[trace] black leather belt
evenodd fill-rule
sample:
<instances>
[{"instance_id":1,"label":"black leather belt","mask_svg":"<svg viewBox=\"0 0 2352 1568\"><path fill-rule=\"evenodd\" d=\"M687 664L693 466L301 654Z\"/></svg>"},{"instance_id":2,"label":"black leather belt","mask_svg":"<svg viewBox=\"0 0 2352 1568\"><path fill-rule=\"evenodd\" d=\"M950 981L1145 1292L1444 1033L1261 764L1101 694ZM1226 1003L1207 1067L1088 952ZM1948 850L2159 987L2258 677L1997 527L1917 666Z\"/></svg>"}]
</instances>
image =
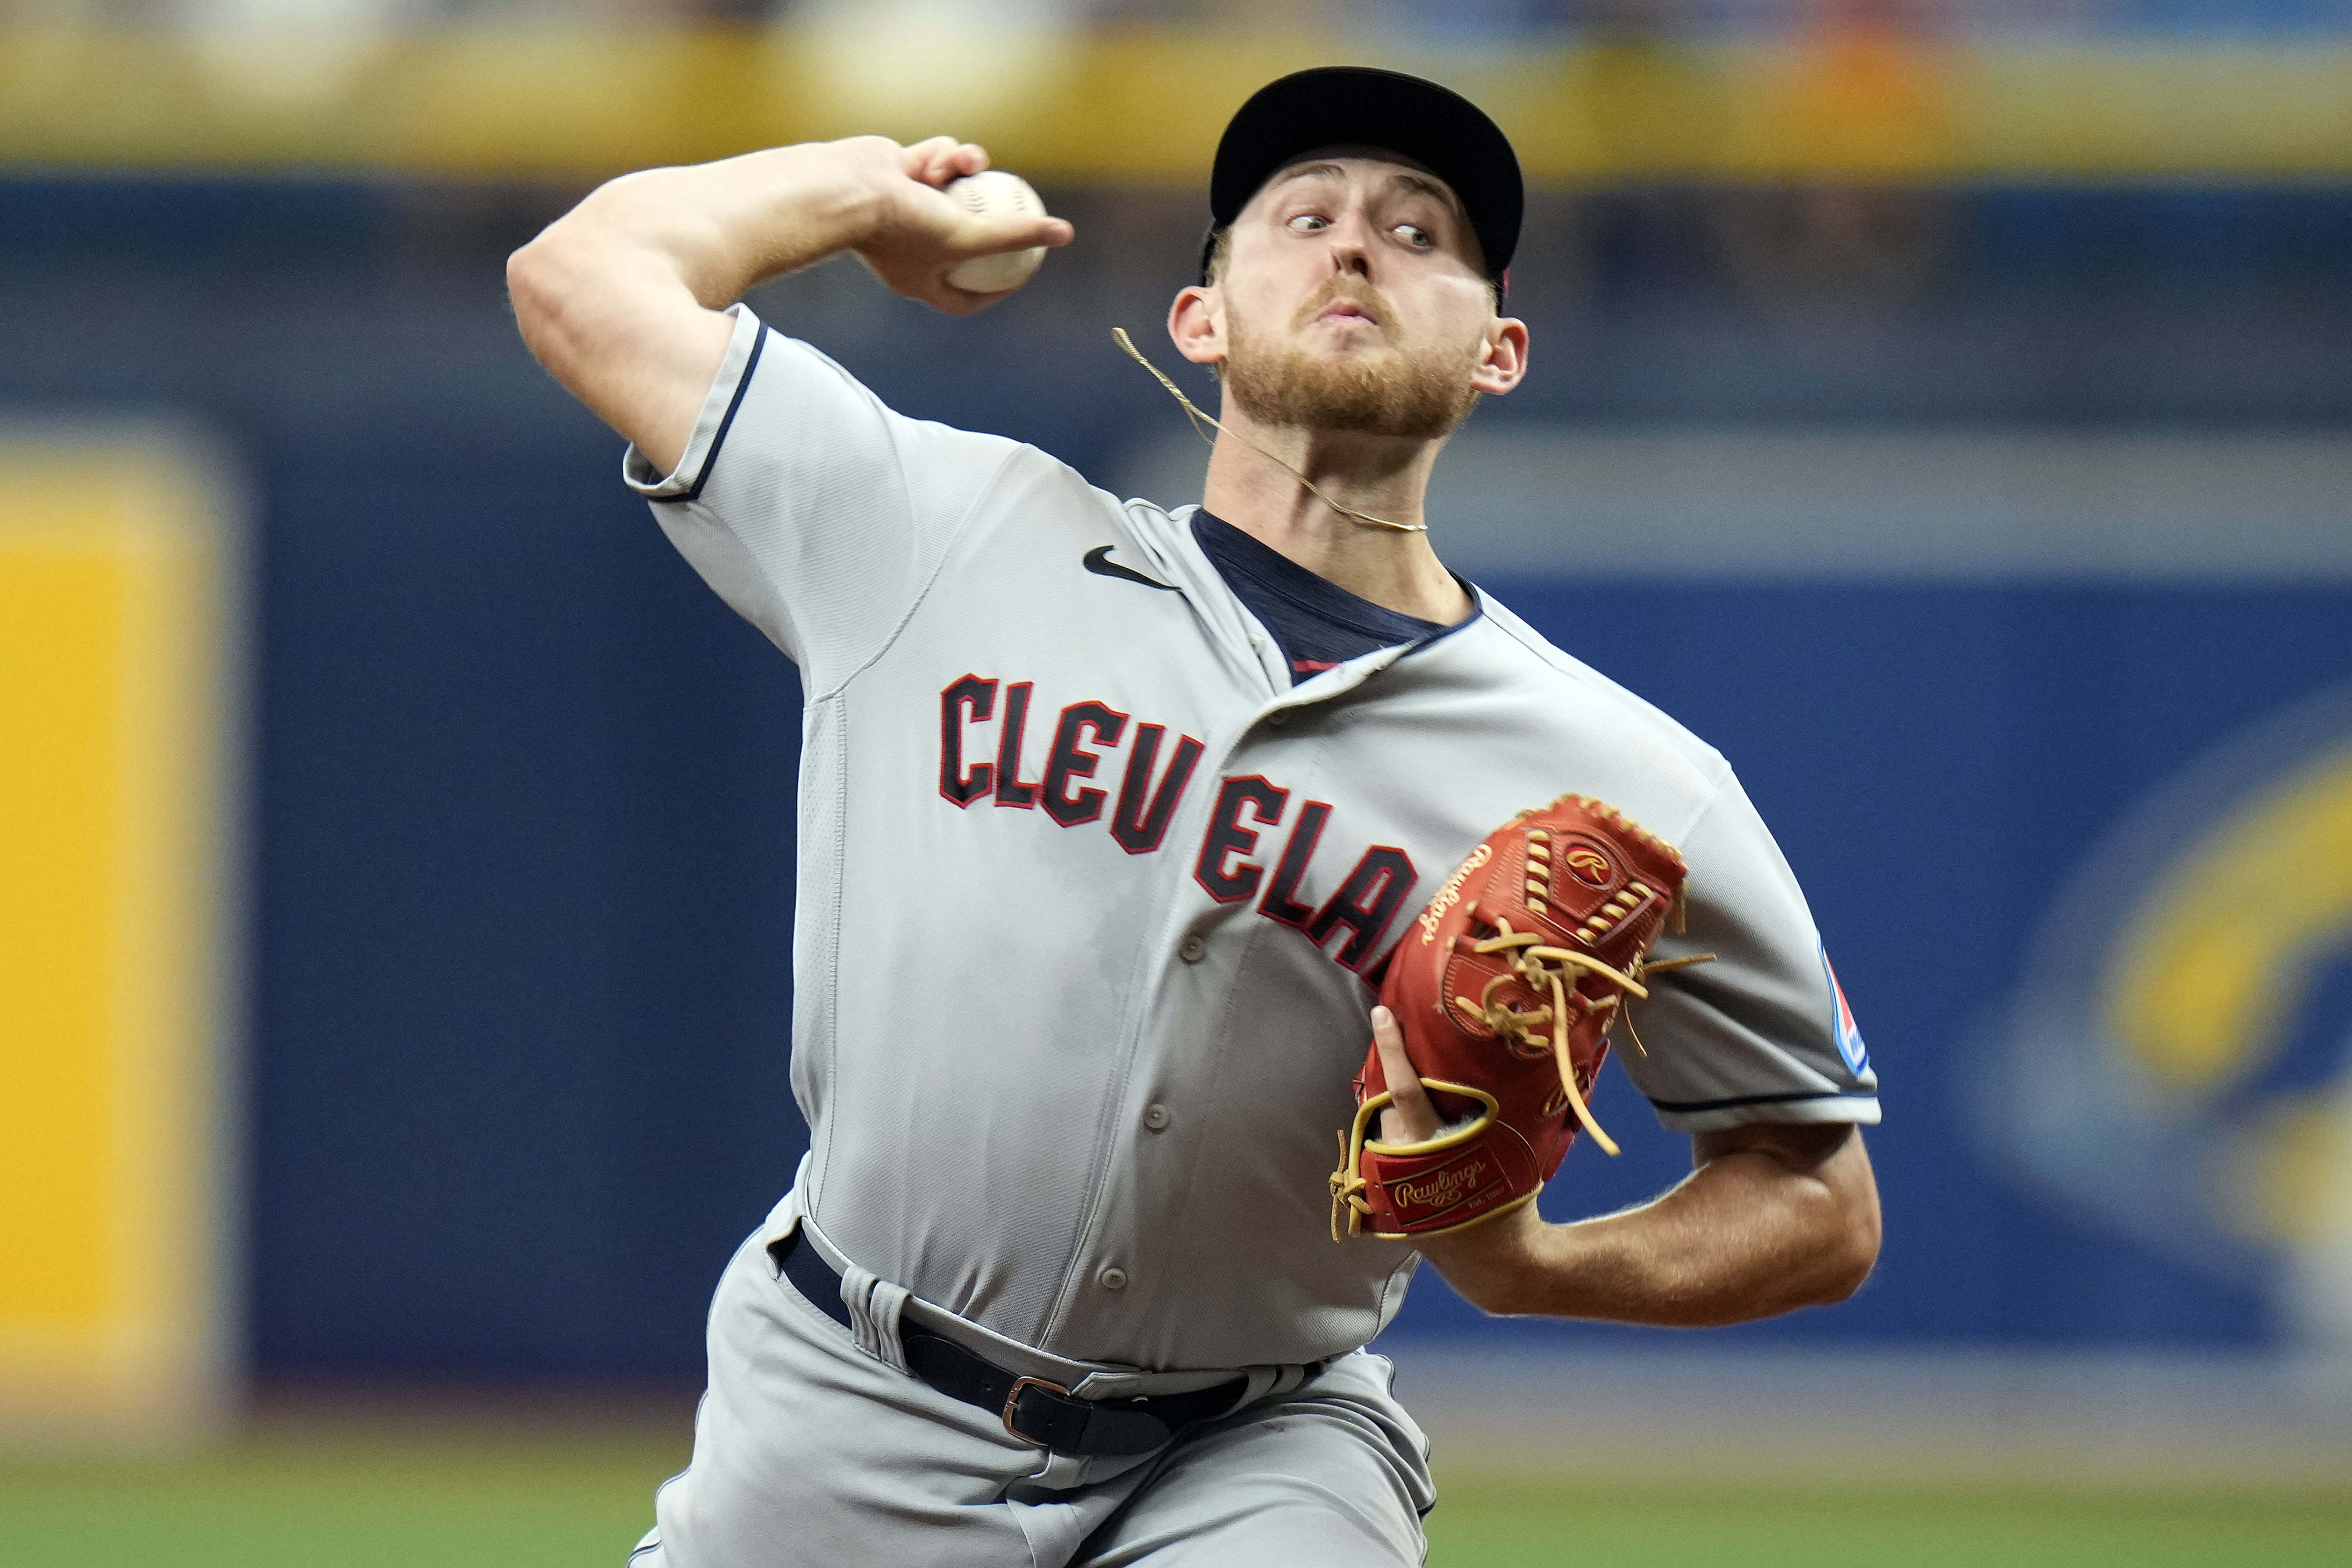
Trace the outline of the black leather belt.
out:
<instances>
[{"instance_id":1,"label":"black leather belt","mask_svg":"<svg viewBox=\"0 0 2352 1568\"><path fill-rule=\"evenodd\" d=\"M918 1377L943 1394L998 1414L1009 1434L1042 1447L1072 1455L1133 1455L1150 1452L1166 1444L1181 1426L1225 1414L1237 1404L1247 1386L1247 1378L1237 1378L1208 1389L1178 1394L1117 1400L1084 1400L1049 1381L1009 1373L945 1336L901 1324L900 1338L907 1364ZM793 1235L766 1248L780 1272L807 1300L847 1329L851 1315L840 1296L841 1278L814 1247L802 1245L798 1228Z\"/></svg>"}]
</instances>

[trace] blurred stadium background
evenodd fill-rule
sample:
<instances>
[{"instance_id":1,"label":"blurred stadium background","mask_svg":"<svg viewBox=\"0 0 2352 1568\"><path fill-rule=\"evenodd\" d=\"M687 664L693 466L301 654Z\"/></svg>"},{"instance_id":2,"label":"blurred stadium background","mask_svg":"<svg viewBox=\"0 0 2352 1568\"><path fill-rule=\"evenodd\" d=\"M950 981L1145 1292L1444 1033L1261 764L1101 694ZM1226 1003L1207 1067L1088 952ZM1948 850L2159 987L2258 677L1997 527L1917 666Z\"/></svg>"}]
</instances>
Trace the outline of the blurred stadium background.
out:
<instances>
[{"instance_id":1,"label":"blurred stadium background","mask_svg":"<svg viewBox=\"0 0 2352 1568\"><path fill-rule=\"evenodd\" d=\"M930 315L835 262L762 290L762 313L841 358L899 409L1038 442L1119 492L1197 500L1201 449L1108 331L1153 328L1192 264L1215 132L1248 89L1288 68L1345 60L1408 66L1471 91L1511 131L1538 187L1510 300L1535 332L1533 379L1480 410L1441 470L1439 548L1576 653L1683 718L1732 757L1804 880L1885 1080L1885 1258L1864 1293L1838 1310L1699 1337L1480 1320L1429 1276L1383 1344L1440 1444L1434 1563L2352 1562L2352 2L2332 0L0 0L0 1561L58 1564L619 1563L686 1445L706 1295L730 1249L786 1184L803 1136L785 1083L797 692L791 668L697 584L617 482L618 444L531 364L504 306L503 256L610 173L861 130L982 139L1079 229L1025 291L968 322ZM1591 1213L1667 1184L1685 1154L1654 1131L1612 1164L1580 1147L1546 1208ZM1614 1079L1601 1114L1622 1131L1644 1117Z\"/></svg>"}]
</instances>

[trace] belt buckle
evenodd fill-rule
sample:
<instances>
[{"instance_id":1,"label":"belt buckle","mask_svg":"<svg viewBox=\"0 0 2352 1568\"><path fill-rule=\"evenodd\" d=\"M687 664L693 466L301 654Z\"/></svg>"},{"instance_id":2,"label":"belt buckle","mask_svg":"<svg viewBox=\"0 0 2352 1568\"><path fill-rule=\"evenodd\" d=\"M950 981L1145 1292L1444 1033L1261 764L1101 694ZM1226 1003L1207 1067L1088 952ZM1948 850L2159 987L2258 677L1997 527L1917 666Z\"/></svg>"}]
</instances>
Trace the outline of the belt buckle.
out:
<instances>
[{"instance_id":1,"label":"belt buckle","mask_svg":"<svg viewBox=\"0 0 2352 1568\"><path fill-rule=\"evenodd\" d=\"M1008 1434L1024 1442L1036 1444L1038 1440L1019 1429L1014 1424L1017 1401L1022 1392L1028 1387L1040 1388L1066 1398L1071 1396L1070 1390L1044 1379L1025 1375L1016 1378L1003 1404L1001 1414L1003 1424Z\"/></svg>"}]
</instances>

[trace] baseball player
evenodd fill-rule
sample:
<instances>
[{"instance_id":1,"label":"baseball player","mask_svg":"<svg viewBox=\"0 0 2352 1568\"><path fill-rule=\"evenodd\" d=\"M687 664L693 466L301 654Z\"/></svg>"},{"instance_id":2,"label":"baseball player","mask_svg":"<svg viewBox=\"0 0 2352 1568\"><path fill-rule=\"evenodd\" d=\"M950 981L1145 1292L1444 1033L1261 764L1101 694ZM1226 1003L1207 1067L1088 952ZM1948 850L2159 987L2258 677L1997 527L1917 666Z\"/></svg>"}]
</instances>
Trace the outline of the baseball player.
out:
<instances>
[{"instance_id":1,"label":"baseball player","mask_svg":"<svg viewBox=\"0 0 2352 1568\"><path fill-rule=\"evenodd\" d=\"M626 176L595 192L511 261L520 330L549 370L630 441L624 473L692 566L800 667L804 691L793 1077L814 1141L792 1189L727 1267L714 1300L692 1467L661 1489L638 1564L1412 1564L1423 1557L1427 1445L1365 1344L1391 1319L1423 1255L1486 1310L1663 1324L1726 1323L1843 1298L1875 1258L1877 1202L1856 1124L1876 1121L1875 1084L1790 870L1721 756L1444 568L1423 524L1424 484L1446 437L1478 396L1507 395L1528 371L1528 329L1498 310L1521 215L1521 179L1507 141L1479 110L1436 85L1379 70L1328 69L1284 78L1249 100L1218 149L1202 280L1176 295L1167 326L1176 352L1223 379L1222 426L1198 509L1118 500L1036 447L899 416L835 363L736 302L758 281L852 250L892 289L960 315L991 302L944 280L968 258L1071 241L1066 222L966 212L942 187L985 166L979 146L858 138ZM1421 1244L1332 1234L1329 1166L1371 1033L1405 1083L1388 1116L1401 1136L1436 1126L1372 983L1421 907L1498 821L1570 790L1610 803L1687 858L1687 930L1659 951L1715 958L1652 981L1628 1069L1665 1125L1693 1137L1695 1173L1645 1207L1562 1226L1529 1205Z\"/></svg>"}]
</instances>

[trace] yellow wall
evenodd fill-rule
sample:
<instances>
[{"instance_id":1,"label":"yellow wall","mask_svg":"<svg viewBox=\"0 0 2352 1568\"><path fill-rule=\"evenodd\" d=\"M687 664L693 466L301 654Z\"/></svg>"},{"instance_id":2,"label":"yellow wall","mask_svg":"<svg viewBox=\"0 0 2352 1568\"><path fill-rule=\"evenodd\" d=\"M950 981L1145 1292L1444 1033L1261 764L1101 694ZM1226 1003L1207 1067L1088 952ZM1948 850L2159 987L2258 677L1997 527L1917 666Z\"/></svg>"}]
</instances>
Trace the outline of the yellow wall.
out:
<instances>
[{"instance_id":1,"label":"yellow wall","mask_svg":"<svg viewBox=\"0 0 2352 1568\"><path fill-rule=\"evenodd\" d=\"M186 449L159 439L12 438L0 429L0 1427L16 1434L167 1433L215 1415L226 1388L223 1034L229 853L224 793L228 566L215 477Z\"/></svg>"},{"instance_id":2,"label":"yellow wall","mask_svg":"<svg viewBox=\"0 0 2352 1568\"><path fill-rule=\"evenodd\" d=\"M863 32L855 22L823 29L246 37L0 30L0 168L240 168L586 177L802 140L877 132L908 140L945 131L989 143L999 163L1041 178L1200 184L1224 120L1252 89L1285 71L1322 63L1384 64L1433 76L1469 93L1498 117L1537 184L1573 187L1643 179L1777 180L1823 175L1895 181L2340 178L2352 174L2352 46L2211 42L1945 47L1855 29L1748 46L1634 39L1603 44L1429 50L1303 36L1138 30L1093 35Z\"/></svg>"}]
</instances>

